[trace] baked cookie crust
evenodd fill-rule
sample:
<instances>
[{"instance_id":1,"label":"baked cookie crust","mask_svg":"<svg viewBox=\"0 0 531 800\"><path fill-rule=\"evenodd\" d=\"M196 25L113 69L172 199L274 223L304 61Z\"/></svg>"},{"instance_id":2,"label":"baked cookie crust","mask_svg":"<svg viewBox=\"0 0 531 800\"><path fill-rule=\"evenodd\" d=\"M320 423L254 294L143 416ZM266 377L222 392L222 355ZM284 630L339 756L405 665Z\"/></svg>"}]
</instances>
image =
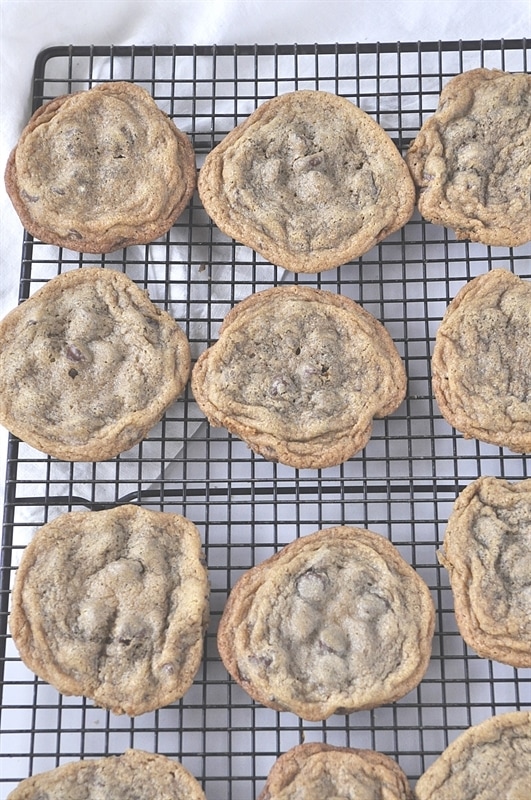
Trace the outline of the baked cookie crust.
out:
<instances>
[{"instance_id":1,"label":"baked cookie crust","mask_svg":"<svg viewBox=\"0 0 531 800\"><path fill-rule=\"evenodd\" d=\"M457 498L446 529L442 551L438 553L439 561L448 569L453 595L457 624L463 638L480 656L518 667L531 667L531 486L531 480L514 483L495 477L486 476L478 479L465 488Z\"/></svg>"},{"instance_id":2,"label":"baked cookie crust","mask_svg":"<svg viewBox=\"0 0 531 800\"><path fill-rule=\"evenodd\" d=\"M9 158L5 173L6 189L25 228L41 241L86 253L106 253L131 245L151 242L166 233L188 204L196 186L195 153L190 140L157 105L149 93L141 87L129 82L118 81L100 84L89 90L59 97L38 109L29 120Z\"/></svg>"},{"instance_id":3,"label":"baked cookie crust","mask_svg":"<svg viewBox=\"0 0 531 800\"><path fill-rule=\"evenodd\" d=\"M300 90L281 95L264 102L241 124L228 134L208 155L199 173L198 189L204 208L220 230L237 241L252 248L270 262L294 272L314 273L333 268L360 256L406 223L414 211L415 190L408 168L393 141L375 120L349 100L325 91Z\"/></svg>"},{"instance_id":4,"label":"baked cookie crust","mask_svg":"<svg viewBox=\"0 0 531 800\"><path fill-rule=\"evenodd\" d=\"M16 576L9 624L15 645L28 668L63 694L85 696L116 714L138 715L166 706L183 696L192 684L202 658L204 632L208 619L208 581L198 530L192 522L177 514L151 511L131 504L104 511L66 513L40 528L24 552Z\"/></svg>"},{"instance_id":5,"label":"baked cookie crust","mask_svg":"<svg viewBox=\"0 0 531 800\"><path fill-rule=\"evenodd\" d=\"M199 783L181 764L165 756L130 748L123 755L66 763L52 770L35 775L22 781L8 796L8 800L65 800L99 800L104 797L116 800L151 800L155 797L165 800L206 800Z\"/></svg>"},{"instance_id":6,"label":"baked cookie crust","mask_svg":"<svg viewBox=\"0 0 531 800\"><path fill-rule=\"evenodd\" d=\"M424 675L429 663L434 626L434 607L428 587L388 540L372 532L346 525L319 531L293 541L272 557L244 573L232 589L222 615L218 631L218 649L227 671L253 699L273 709L291 712L306 720L315 721L323 720L336 713L344 714L392 703L416 687Z\"/></svg>"},{"instance_id":7,"label":"baked cookie crust","mask_svg":"<svg viewBox=\"0 0 531 800\"><path fill-rule=\"evenodd\" d=\"M398 408L406 393L406 373L395 344L382 324L355 302L344 296L303 286L281 286L255 293L235 306L224 319L217 342L201 354L192 371L191 387L196 401L212 425L224 427L247 443L251 449L267 459L298 468L319 468L340 464L364 447L371 437L373 417L385 417Z\"/></svg>"},{"instance_id":8,"label":"baked cookie crust","mask_svg":"<svg viewBox=\"0 0 531 800\"><path fill-rule=\"evenodd\" d=\"M437 332L432 360L432 385L439 408L446 421L468 438L474 438L521 453L529 452L531 448L531 322L531 285L506 269L495 269L471 280L459 291L449 306Z\"/></svg>"},{"instance_id":9,"label":"baked cookie crust","mask_svg":"<svg viewBox=\"0 0 531 800\"><path fill-rule=\"evenodd\" d=\"M507 73L499 70L480 68L462 73L450 80L442 91L437 111L423 124L417 137L409 148L406 159L418 191L418 208L423 217L433 223L454 229L457 238L499 246L519 246L531 240L531 75Z\"/></svg>"},{"instance_id":10,"label":"baked cookie crust","mask_svg":"<svg viewBox=\"0 0 531 800\"><path fill-rule=\"evenodd\" d=\"M346 748L319 743L309 743L297 746L280 756L273 766L258 800L296 800L302 797L323 800L336 800L341 797L359 797L365 800L379 800L384 797L388 800L413 800L413 794L404 773L392 759L376 751Z\"/></svg>"},{"instance_id":11,"label":"baked cookie crust","mask_svg":"<svg viewBox=\"0 0 531 800\"><path fill-rule=\"evenodd\" d=\"M60 459L71 461L102 461L112 458L141 441L162 417L165 411L184 391L191 371L190 347L186 335L170 315L153 304L146 293L124 274L108 269L83 267L64 273L54 278L8 314L0 324L0 423L18 437L38 450Z\"/></svg>"},{"instance_id":12,"label":"baked cookie crust","mask_svg":"<svg viewBox=\"0 0 531 800\"><path fill-rule=\"evenodd\" d=\"M415 787L415 797L419 800L450 800L473 797L483 800L526 800L529 796L529 755L531 748L531 712L519 711L502 714L491 718L468 729L456 739L426 771L420 778Z\"/></svg>"}]
</instances>

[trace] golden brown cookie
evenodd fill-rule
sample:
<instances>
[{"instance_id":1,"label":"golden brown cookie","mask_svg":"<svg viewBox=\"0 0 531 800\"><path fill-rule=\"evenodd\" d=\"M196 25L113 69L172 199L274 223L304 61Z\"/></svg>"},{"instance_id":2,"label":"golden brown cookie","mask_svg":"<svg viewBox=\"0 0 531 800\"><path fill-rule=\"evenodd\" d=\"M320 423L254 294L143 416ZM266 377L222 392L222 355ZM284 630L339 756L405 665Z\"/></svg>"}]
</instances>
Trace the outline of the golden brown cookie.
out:
<instances>
[{"instance_id":1,"label":"golden brown cookie","mask_svg":"<svg viewBox=\"0 0 531 800\"><path fill-rule=\"evenodd\" d=\"M434 607L428 587L388 540L373 532L346 526L319 531L293 541L272 557L244 573L232 589L221 619L218 632L218 649L228 672L254 700L279 711L290 711L307 720L323 720L335 713L348 713L392 703L416 687L424 675L429 663L434 625Z\"/></svg>"},{"instance_id":2,"label":"golden brown cookie","mask_svg":"<svg viewBox=\"0 0 531 800\"><path fill-rule=\"evenodd\" d=\"M514 483L491 476L480 478L472 483L458 496L448 522L444 539L443 551L438 554L440 561L449 571L457 623L463 639L481 656L517 667L531 667L531 480Z\"/></svg>"},{"instance_id":3,"label":"golden brown cookie","mask_svg":"<svg viewBox=\"0 0 531 800\"><path fill-rule=\"evenodd\" d=\"M162 417L165 411L183 392L190 374L191 358L187 337L173 318L150 301L148 295L124 274L108 269L84 267L67 272L52 279L28 299L8 314L0 324L0 423L15 435L35 448L60 459L72 461L101 461L111 458L137 444Z\"/></svg>"},{"instance_id":4,"label":"golden brown cookie","mask_svg":"<svg viewBox=\"0 0 531 800\"><path fill-rule=\"evenodd\" d=\"M530 776L531 732L531 713L527 711L504 713L471 727L461 734L422 775L416 785L415 794L417 800L460 800L464 798L480 798L484 800L527 800L531 797Z\"/></svg>"},{"instance_id":5,"label":"golden brown cookie","mask_svg":"<svg viewBox=\"0 0 531 800\"><path fill-rule=\"evenodd\" d=\"M466 437L509 448L513 452L525 453L531 450L531 371L531 285L507 270L495 269L468 282L457 294L449 306L437 332L432 361L432 377L434 393L441 412L446 420Z\"/></svg>"},{"instance_id":6,"label":"golden brown cookie","mask_svg":"<svg viewBox=\"0 0 531 800\"><path fill-rule=\"evenodd\" d=\"M512 74L493 69L478 68L463 73L450 80L443 89L437 111L423 124L417 137L409 148L406 159L418 190L418 207L423 217L432 222L454 229L458 239L468 239L489 245L516 246L531 241L531 74Z\"/></svg>"},{"instance_id":7,"label":"golden brown cookie","mask_svg":"<svg viewBox=\"0 0 531 800\"><path fill-rule=\"evenodd\" d=\"M341 798L361 798L367 800L413 800L413 794L404 773L392 759L375 751L346 748L317 743L298 745L282 755L274 764L258 800L298 800L302 798L315 798L319 800L337 800Z\"/></svg>"},{"instance_id":8,"label":"golden brown cookie","mask_svg":"<svg viewBox=\"0 0 531 800\"><path fill-rule=\"evenodd\" d=\"M97 705L119 714L134 716L168 705L183 696L192 684L202 658L204 632L208 617L208 581L198 530L192 522L177 514L151 511L131 504L104 511L65 513L42 527L24 551L13 589L10 629L20 655L27 667L64 694L90 697Z\"/></svg>"},{"instance_id":9,"label":"golden brown cookie","mask_svg":"<svg viewBox=\"0 0 531 800\"><path fill-rule=\"evenodd\" d=\"M207 157L199 173L198 190L207 213L225 234L252 248L269 261L294 272L314 273L338 266L360 256L407 222L414 211L415 189L405 161L388 135L374 119L347 99L322 91L301 90L281 95L263 103L248 119L228 134Z\"/></svg>"},{"instance_id":10,"label":"golden brown cookie","mask_svg":"<svg viewBox=\"0 0 531 800\"><path fill-rule=\"evenodd\" d=\"M115 800L191 800L206 800L199 783L181 764L165 756L130 748L122 755L66 763L52 770L38 774L24 780L8 796L8 800L77 800L100 800L104 798Z\"/></svg>"},{"instance_id":11,"label":"golden brown cookie","mask_svg":"<svg viewBox=\"0 0 531 800\"><path fill-rule=\"evenodd\" d=\"M8 160L5 176L6 189L25 229L44 242L87 253L105 253L134 244L148 243L166 233L190 201L196 184L195 154L190 140L157 105L146 90L132 83L119 81L100 84L89 90L59 97L38 109L29 120Z\"/></svg>"},{"instance_id":12,"label":"golden brown cookie","mask_svg":"<svg viewBox=\"0 0 531 800\"><path fill-rule=\"evenodd\" d=\"M387 416L399 406L405 396L406 378L404 367L394 343L382 324L355 302L344 296L303 286L281 286L254 294L235 306L224 319L218 341L201 355L193 369L191 386L196 401L212 425L225 427L248 444L251 449L268 459L299 468L318 468L341 464L365 446L371 436L373 418Z\"/></svg>"}]
</instances>

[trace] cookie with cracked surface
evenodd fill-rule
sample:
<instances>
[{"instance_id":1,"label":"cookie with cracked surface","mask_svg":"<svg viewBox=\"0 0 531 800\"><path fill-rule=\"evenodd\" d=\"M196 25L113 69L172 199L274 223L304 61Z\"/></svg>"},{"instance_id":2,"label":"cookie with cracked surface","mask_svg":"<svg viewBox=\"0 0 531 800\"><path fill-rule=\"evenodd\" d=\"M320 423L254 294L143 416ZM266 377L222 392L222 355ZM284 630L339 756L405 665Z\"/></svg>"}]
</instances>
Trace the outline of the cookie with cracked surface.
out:
<instances>
[{"instance_id":1,"label":"cookie with cracked surface","mask_svg":"<svg viewBox=\"0 0 531 800\"><path fill-rule=\"evenodd\" d=\"M208 155L199 173L198 189L204 208L222 232L254 250L271 262L294 272L315 273L336 267L360 256L406 223L414 211L415 189L405 161L386 131L370 116L349 100L324 91L301 90L278 96L261 104L246 120L227 135Z\"/></svg>"},{"instance_id":2,"label":"cookie with cracked surface","mask_svg":"<svg viewBox=\"0 0 531 800\"><path fill-rule=\"evenodd\" d=\"M428 668L434 627L434 606L427 585L386 538L371 532L346 525L319 531L293 541L272 557L243 574L232 589L222 615L218 631L218 649L228 672L254 700L279 711L290 711L304 719L312 721L324 720L333 714L369 709L396 701L418 685Z\"/></svg>"},{"instance_id":3,"label":"cookie with cracked surface","mask_svg":"<svg viewBox=\"0 0 531 800\"><path fill-rule=\"evenodd\" d=\"M39 108L29 120L8 160L5 173L6 190L25 228L41 241L85 253L107 253L129 245L151 242L166 233L188 204L196 186L195 154L190 140L157 105L146 89L132 83L119 81L100 84L89 90L59 97Z\"/></svg>"},{"instance_id":4,"label":"cookie with cracked surface","mask_svg":"<svg viewBox=\"0 0 531 800\"><path fill-rule=\"evenodd\" d=\"M59 459L71 461L101 461L110 459L141 441L162 417L165 411L184 391L191 371L190 347L186 335L170 315L153 304L146 293L124 274L108 269L84 267L56 276L6 316L0 324L0 423L18 437L35 448Z\"/></svg>"},{"instance_id":5,"label":"cookie with cracked surface","mask_svg":"<svg viewBox=\"0 0 531 800\"><path fill-rule=\"evenodd\" d=\"M121 755L67 763L48 771L34 775L22 781L8 796L8 800L64 800L99 800L103 797L115 800L151 800L155 797L165 800L206 800L200 785L193 775L179 763L165 756L130 748Z\"/></svg>"},{"instance_id":6,"label":"cookie with cracked surface","mask_svg":"<svg viewBox=\"0 0 531 800\"><path fill-rule=\"evenodd\" d=\"M459 291L449 306L437 331L432 359L432 385L439 408L446 421L468 438L473 438L521 453L529 452L531 448L531 374L528 367L531 362L531 285L506 269L495 269L471 280Z\"/></svg>"},{"instance_id":7,"label":"cookie with cracked surface","mask_svg":"<svg viewBox=\"0 0 531 800\"><path fill-rule=\"evenodd\" d=\"M22 659L28 668L63 694L85 696L117 714L139 715L170 704L184 695L191 685L201 662L204 632L208 617L208 581L198 530L192 522L177 514L147 510L132 504L102 511L65 513L39 529L23 554L14 585L10 623L13 639Z\"/></svg>"},{"instance_id":8,"label":"cookie with cracked surface","mask_svg":"<svg viewBox=\"0 0 531 800\"><path fill-rule=\"evenodd\" d=\"M455 800L459 798L480 798L484 800L528 800L530 796L529 767L531 748L531 713L527 711L515 711L492 717L468 729L452 742L419 779L415 788L415 797L419 800Z\"/></svg>"},{"instance_id":9,"label":"cookie with cracked surface","mask_svg":"<svg viewBox=\"0 0 531 800\"><path fill-rule=\"evenodd\" d=\"M423 217L433 223L454 229L457 238L501 246L519 246L531 240L531 75L507 73L499 70L478 68L463 73L453 78L442 90L437 110L422 126L405 157L418 191L418 208Z\"/></svg>"},{"instance_id":10,"label":"cookie with cracked surface","mask_svg":"<svg viewBox=\"0 0 531 800\"><path fill-rule=\"evenodd\" d=\"M518 667L531 667L531 479L515 483L486 475L473 482L461 492L455 503L446 529L442 551L438 555L439 560L448 570L453 594L456 619L462 637L480 656Z\"/></svg>"},{"instance_id":11,"label":"cookie with cracked surface","mask_svg":"<svg viewBox=\"0 0 531 800\"><path fill-rule=\"evenodd\" d=\"M404 773L392 759L375 751L347 748L318 743L310 743L297 746L282 755L274 764L258 800L296 800L301 797L316 798L320 800L337 800L341 798L362 798L366 800L379 800L384 797L388 800L413 800L413 794Z\"/></svg>"},{"instance_id":12,"label":"cookie with cracked surface","mask_svg":"<svg viewBox=\"0 0 531 800\"><path fill-rule=\"evenodd\" d=\"M202 353L193 369L191 385L196 401L212 425L224 427L247 443L251 449L267 459L298 468L318 468L341 464L365 446L371 437L373 418L387 416L399 407L406 393L406 373L395 344L382 324L355 302L341 295L302 286L281 286L256 293L237 304L224 319L217 342Z\"/></svg>"}]
</instances>

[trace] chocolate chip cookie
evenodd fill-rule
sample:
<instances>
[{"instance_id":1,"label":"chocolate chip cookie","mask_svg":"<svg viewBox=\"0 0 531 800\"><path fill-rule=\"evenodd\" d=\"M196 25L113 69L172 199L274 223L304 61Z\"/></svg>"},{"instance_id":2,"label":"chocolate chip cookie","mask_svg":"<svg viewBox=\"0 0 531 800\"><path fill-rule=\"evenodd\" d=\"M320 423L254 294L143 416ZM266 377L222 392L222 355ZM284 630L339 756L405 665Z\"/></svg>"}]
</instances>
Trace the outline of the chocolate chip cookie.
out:
<instances>
[{"instance_id":1,"label":"chocolate chip cookie","mask_svg":"<svg viewBox=\"0 0 531 800\"><path fill-rule=\"evenodd\" d=\"M158 106L146 90L133 83L119 81L100 84L89 90L59 97L39 108L29 120L9 158L5 174L6 189L25 228L42 241L85 253L107 253L129 245L148 243L166 233L188 204L196 185L195 155L191 141Z\"/></svg>"},{"instance_id":2,"label":"chocolate chip cookie","mask_svg":"<svg viewBox=\"0 0 531 800\"><path fill-rule=\"evenodd\" d=\"M122 755L66 763L52 770L38 774L24 780L8 796L8 800L77 800L99 800L106 797L115 800L151 800L155 797L165 800L206 800L199 783L181 764L165 756L130 748Z\"/></svg>"},{"instance_id":3,"label":"chocolate chip cookie","mask_svg":"<svg viewBox=\"0 0 531 800\"><path fill-rule=\"evenodd\" d=\"M522 454L531 450L531 374L529 367L531 360L531 285L507 270L495 269L468 282L457 294L449 306L437 332L432 361L432 383L437 402L444 418L467 438L475 438Z\"/></svg>"},{"instance_id":4,"label":"chocolate chip cookie","mask_svg":"<svg viewBox=\"0 0 531 800\"><path fill-rule=\"evenodd\" d=\"M415 795L418 800L455 800L459 798L480 798L486 800L528 800L530 793L531 713L527 711L504 713L471 727L459 736L426 771L420 778L415 789Z\"/></svg>"},{"instance_id":5,"label":"chocolate chip cookie","mask_svg":"<svg viewBox=\"0 0 531 800\"><path fill-rule=\"evenodd\" d=\"M413 800L413 794L404 773L392 759L375 751L346 748L317 743L309 743L297 746L285 753L275 762L258 800L297 800L301 798L318 798L322 800L336 800L340 798L362 798L368 800Z\"/></svg>"},{"instance_id":6,"label":"chocolate chip cookie","mask_svg":"<svg viewBox=\"0 0 531 800\"><path fill-rule=\"evenodd\" d=\"M406 223L414 211L415 189L405 161L390 137L375 120L349 100L324 91L302 90L281 95L264 102L241 124L228 134L207 157L199 172L198 191L205 209L222 232L239 242L252 248L269 261L294 272L314 273L336 267L360 256Z\"/></svg>"},{"instance_id":7,"label":"chocolate chip cookie","mask_svg":"<svg viewBox=\"0 0 531 800\"><path fill-rule=\"evenodd\" d=\"M44 453L69 461L101 461L110 459L141 441L162 417L165 411L184 391L191 369L190 347L186 335L170 315L153 304L146 293L124 274L108 269L84 267L67 272L52 279L4 318L0 325L0 423L22 440Z\"/></svg>"},{"instance_id":8,"label":"chocolate chip cookie","mask_svg":"<svg viewBox=\"0 0 531 800\"><path fill-rule=\"evenodd\" d=\"M438 554L440 562L448 569L452 588L457 624L464 639L480 656L518 667L531 667L531 480L514 483L495 477L485 476L471 483L457 498L446 529L443 550Z\"/></svg>"},{"instance_id":9,"label":"chocolate chip cookie","mask_svg":"<svg viewBox=\"0 0 531 800\"><path fill-rule=\"evenodd\" d=\"M344 296L303 286L281 286L254 294L235 306L225 319L217 342L201 354L193 370L191 386L196 401L213 426L223 426L246 442L252 450L269 460L300 468L319 468L340 464L364 447L371 436L373 417L384 417L397 409L405 396L406 386L405 370L395 344L382 324L355 302Z\"/></svg>"},{"instance_id":10,"label":"chocolate chip cookie","mask_svg":"<svg viewBox=\"0 0 531 800\"><path fill-rule=\"evenodd\" d=\"M290 711L308 721L324 720L334 713L348 713L394 702L416 687L424 675L429 663L434 625L434 607L428 587L388 540L373 532L346 526L319 531L293 541L272 557L244 573L232 589L219 625L218 644L220 655L229 673L255 701L279 711Z\"/></svg>"},{"instance_id":11,"label":"chocolate chip cookie","mask_svg":"<svg viewBox=\"0 0 531 800\"><path fill-rule=\"evenodd\" d=\"M531 240L531 75L507 73L496 69L477 68L463 73L451 79L443 89L437 110L423 125L405 157L418 190L418 207L422 216L433 223L454 229L457 238L501 246L519 246Z\"/></svg>"},{"instance_id":12,"label":"chocolate chip cookie","mask_svg":"<svg viewBox=\"0 0 531 800\"><path fill-rule=\"evenodd\" d=\"M177 514L151 511L131 504L104 511L65 513L42 527L24 551L13 589L10 627L13 639L26 666L62 693L89 697L98 705L119 714L134 716L165 706L182 697L192 684L202 657L204 631L208 617L208 582L198 530L192 522Z\"/></svg>"}]
</instances>

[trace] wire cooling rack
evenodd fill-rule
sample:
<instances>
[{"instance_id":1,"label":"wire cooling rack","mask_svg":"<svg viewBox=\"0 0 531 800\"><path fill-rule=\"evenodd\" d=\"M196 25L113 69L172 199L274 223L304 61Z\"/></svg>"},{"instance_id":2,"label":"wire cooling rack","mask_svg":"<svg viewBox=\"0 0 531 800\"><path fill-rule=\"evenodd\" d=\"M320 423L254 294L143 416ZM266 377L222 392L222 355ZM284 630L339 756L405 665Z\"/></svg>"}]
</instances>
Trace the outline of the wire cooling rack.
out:
<instances>
[{"instance_id":1,"label":"wire cooling rack","mask_svg":"<svg viewBox=\"0 0 531 800\"><path fill-rule=\"evenodd\" d=\"M301 741L324 741L337 745L376 749L396 759L413 784L421 773L463 729L492 715L531 706L531 670L518 670L477 657L458 636L447 576L435 558L456 493L482 473L518 480L527 477L528 458L463 437L442 420L430 386L430 357L435 333L448 303L467 280L501 265L524 277L531 277L530 248L496 248L456 241L451 232L414 217L406 226L356 261L320 275L304 276L282 271L221 234L205 215L197 196L164 239L104 256L83 255L46 245L25 234L21 263L20 301L58 273L90 264L126 272L181 323L190 340L194 359L216 338L223 317L236 302L251 293L278 283L305 283L350 296L385 324L403 357L409 377L407 399L390 418L377 421L367 448L339 468L300 471L267 462L225 431L208 427L188 390L141 445L111 461L99 464L67 464L48 458L10 436L5 495L0 646L2 693L1 798L25 777L68 761L120 753L130 746L161 753L181 761L199 779L209 800L256 798L276 757ZM179 703L133 719L115 716L78 697L64 697L30 673L19 659L7 629L10 589L23 549L39 526L68 510L100 509L126 502L187 515L201 530L211 581L211 619L203 662L193 686ZM366 527L390 539L430 586L438 615L429 671L417 689L393 705L312 723L256 705L227 675L216 651L215 630L229 591L239 575L297 537L338 523ZM193 141L199 168L206 153L263 101L283 92L306 88L331 91L347 97L376 118L404 153L425 118L435 110L442 86L455 74L480 66L527 72L529 49L524 40L429 43L210 47L56 47L42 52L35 63L33 108L61 94L85 89L106 80L131 80L147 88L160 106Z\"/></svg>"}]
</instances>

